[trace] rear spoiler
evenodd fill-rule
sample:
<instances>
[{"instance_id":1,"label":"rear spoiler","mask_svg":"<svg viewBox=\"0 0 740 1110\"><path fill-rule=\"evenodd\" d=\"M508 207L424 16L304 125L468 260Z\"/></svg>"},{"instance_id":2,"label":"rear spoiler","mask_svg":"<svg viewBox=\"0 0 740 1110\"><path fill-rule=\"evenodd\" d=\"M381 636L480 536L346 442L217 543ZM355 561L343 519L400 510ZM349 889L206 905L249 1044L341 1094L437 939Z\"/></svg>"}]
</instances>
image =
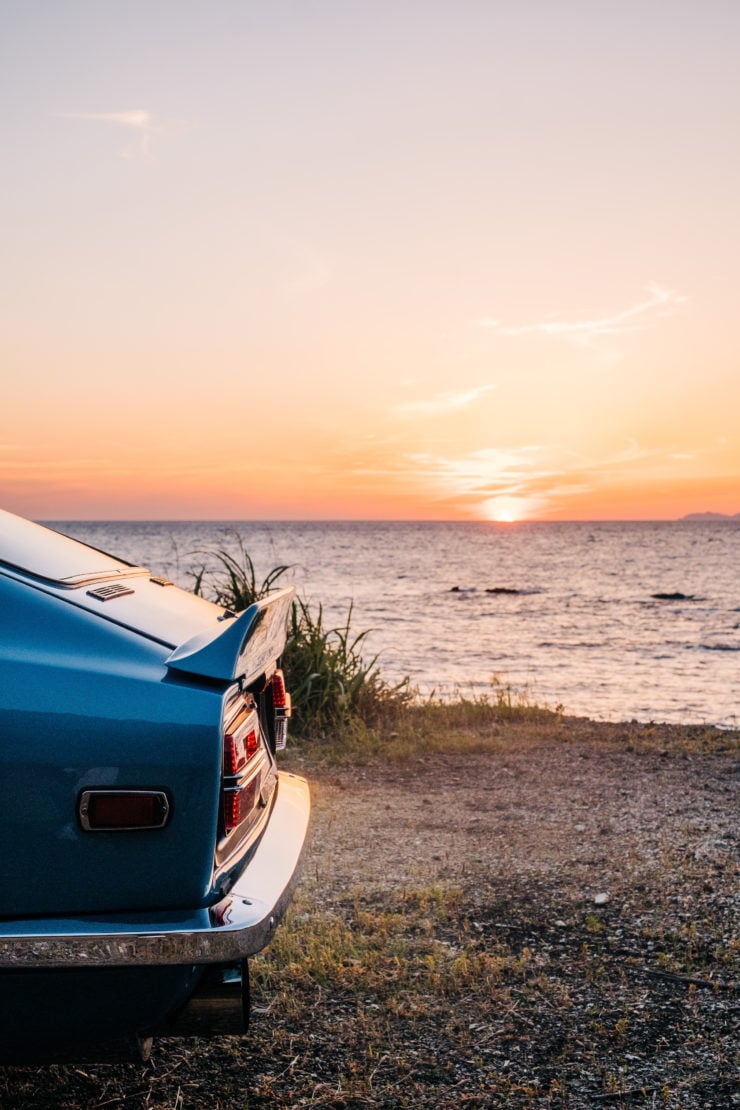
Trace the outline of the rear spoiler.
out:
<instances>
[{"instance_id":1,"label":"rear spoiler","mask_svg":"<svg viewBox=\"0 0 740 1110\"><path fill-rule=\"evenodd\" d=\"M235 616L224 619L224 627L198 634L175 649L165 661L170 669L204 677L228 681L242 679L249 684L274 666L285 648L288 621L295 591L295 587L288 587L272 594Z\"/></svg>"}]
</instances>

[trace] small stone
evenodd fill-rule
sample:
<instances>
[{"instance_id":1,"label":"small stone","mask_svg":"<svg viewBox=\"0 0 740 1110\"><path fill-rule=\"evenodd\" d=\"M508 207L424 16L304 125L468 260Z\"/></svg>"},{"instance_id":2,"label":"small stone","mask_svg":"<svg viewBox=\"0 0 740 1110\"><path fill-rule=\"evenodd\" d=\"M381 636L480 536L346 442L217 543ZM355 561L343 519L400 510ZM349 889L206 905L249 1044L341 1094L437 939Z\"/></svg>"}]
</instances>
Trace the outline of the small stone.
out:
<instances>
[{"instance_id":1,"label":"small stone","mask_svg":"<svg viewBox=\"0 0 740 1110\"><path fill-rule=\"evenodd\" d=\"M595 896L593 900L595 905L604 905L608 903L610 899L609 893L605 892L601 892Z\"/></svg>"},{"instance_id":2,"label":"small stone","mask_svg":"<svg viewBox=\"0 0 740 1110\"><path fill-rule=\"evenodd\" d=\"M566 928L567 926L566 922L561 919L557 919L554 923L556 927L561 928Z\"/></svg>"}]
</instances>

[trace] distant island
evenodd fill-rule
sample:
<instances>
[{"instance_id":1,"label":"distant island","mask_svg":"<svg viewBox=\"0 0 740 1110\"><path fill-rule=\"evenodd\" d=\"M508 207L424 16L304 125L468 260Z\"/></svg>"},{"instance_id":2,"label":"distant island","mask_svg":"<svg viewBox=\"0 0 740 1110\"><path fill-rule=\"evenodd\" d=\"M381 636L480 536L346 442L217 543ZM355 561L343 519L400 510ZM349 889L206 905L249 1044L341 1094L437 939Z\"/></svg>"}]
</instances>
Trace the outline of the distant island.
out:
<instances>
[{"instance_id":1,"label":"distant island","mask_svg":"<svg viewBox=\"0 0 740 1110\"><path fill-rule=\"evenodd\" d=\"M700 512L698 513L691 513L679 518L682 521L706 522L719 521L740 522L740 513L732 514L727 514L715 512Z\"/></svg>"}]
</instances>

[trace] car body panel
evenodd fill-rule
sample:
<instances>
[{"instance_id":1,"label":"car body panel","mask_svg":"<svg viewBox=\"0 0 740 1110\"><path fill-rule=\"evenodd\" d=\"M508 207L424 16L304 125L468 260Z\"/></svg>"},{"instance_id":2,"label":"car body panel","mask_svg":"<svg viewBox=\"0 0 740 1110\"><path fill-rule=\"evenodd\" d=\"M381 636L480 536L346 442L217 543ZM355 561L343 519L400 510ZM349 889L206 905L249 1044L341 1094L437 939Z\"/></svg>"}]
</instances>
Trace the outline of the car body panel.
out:
<instances>
[{"instance_id":1,"label":"car body panel","mask_svg":"<svg viewBox=\"0 0 740 1110\"><path fill-rule=\"evenodd\" d=\"M13 844L14 852L0 854L0 889L4 890L2 915L105 912L131 906L142 909L205 904L211 894L221 761L220 731L224 691L174 680L164 664L167 650L132 632L113 627L38 591L0 577L0 610L12 631L0 637L0 700L3 708L0 753L0 844ZM112 786L166 791L172 800L172 818L165 829L132 833L85 833L78 821L78 799L84 790ZM188 861L187 876L179 865L184 853Z\"/></svg>"}]
</instances>

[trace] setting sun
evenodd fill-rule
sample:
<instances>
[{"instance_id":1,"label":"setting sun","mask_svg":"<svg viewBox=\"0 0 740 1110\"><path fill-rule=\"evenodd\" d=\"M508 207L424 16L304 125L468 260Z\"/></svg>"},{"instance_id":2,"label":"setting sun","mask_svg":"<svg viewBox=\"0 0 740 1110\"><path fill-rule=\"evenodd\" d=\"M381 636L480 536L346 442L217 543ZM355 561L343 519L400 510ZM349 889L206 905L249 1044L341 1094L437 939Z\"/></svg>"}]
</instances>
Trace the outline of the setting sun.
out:
<instances>
[{"instance_id":1,"label":"setting sun","mask_svg":"<svg viewBox=\"0 0 740 1110\"><path fill-rule=\"evenodd\" d=\"M513 523L525 518L524 506L518 499L510 497L504 497L490 499L484 502L481 507L485 519L499 523Z\"/></svg>"}]
</instances>

